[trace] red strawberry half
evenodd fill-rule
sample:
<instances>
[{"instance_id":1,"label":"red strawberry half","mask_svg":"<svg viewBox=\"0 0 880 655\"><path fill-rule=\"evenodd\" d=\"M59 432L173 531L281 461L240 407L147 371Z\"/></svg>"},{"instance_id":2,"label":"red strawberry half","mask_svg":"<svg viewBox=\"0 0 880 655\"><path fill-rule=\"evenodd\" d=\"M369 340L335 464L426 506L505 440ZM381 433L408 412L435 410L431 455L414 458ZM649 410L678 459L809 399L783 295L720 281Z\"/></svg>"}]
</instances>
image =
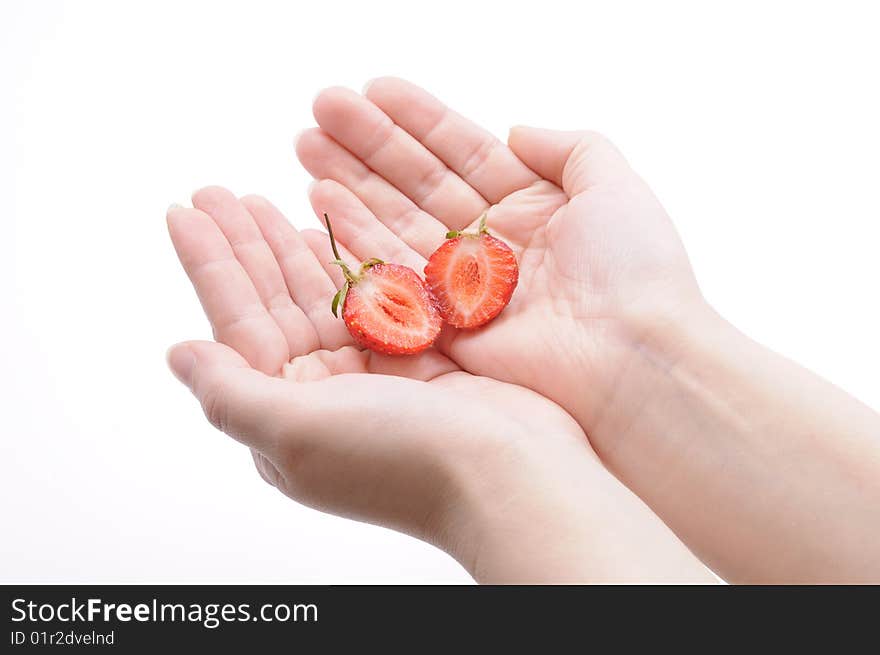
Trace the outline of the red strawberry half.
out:
<instances>
[{"instance_id":1,"label":"red strawberry half","mask_svg":"<svg viewBox=\"0 0 880 655\"><path fill-rule=\"evenodd\" d=\"M449 232L446 240L431 256L424 270L427 283L437 301L442 316L450 324L459 328L474 328L485 324L495 318L508 303L518 282L518 267L514 253L506 243L488 234L483 216L477 233Z\"/></svg>"},{"instance_id":2,"label":"red strawberry half","mask_svg":"<svg viewBox=\"0 0 880 655\"><path fill-rule=\"evenodd\" d=\"M431 346L439 334L442 324L441 316L425 284L413 270L403 265L385 263L377 259L370 259L361 264L359 272L355 274L339 257L328 219L325 213L336 264L342 268L346 282L333 299L332 310L335 316L341 301L342 317L353 339L361 346L383 354L396 355L415 354Z\"/></svg>"}]
</instances>

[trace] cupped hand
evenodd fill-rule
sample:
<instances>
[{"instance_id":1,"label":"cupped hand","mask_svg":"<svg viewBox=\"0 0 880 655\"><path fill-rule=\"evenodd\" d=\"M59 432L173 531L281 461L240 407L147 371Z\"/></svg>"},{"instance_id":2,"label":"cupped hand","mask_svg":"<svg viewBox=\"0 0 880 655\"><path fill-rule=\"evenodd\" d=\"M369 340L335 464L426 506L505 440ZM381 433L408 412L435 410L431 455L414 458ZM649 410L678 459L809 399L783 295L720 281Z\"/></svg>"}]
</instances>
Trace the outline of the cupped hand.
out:
<instances>
[{"instance_id":1,"label":"cupped hand","mask_svg":"<svg viewBox=\"0 0 880 655\"><path fill-rule=\"evenodd\" d=\"M591 435L615 394L614 380L651 332L701 306L702 300L681 242L660 203L610 142L596 133L513 128L506 145L410 83L394 78L381 78L370 83L363 96L342 88L325 89L314 102L314 114L320 127L302 133L296 145L300 161L318 181L309 194L316 213L329 212L339 239L357 258L380 257L420 269L449 229L465 229L487 210L490 232L505 240L516 252L520 268L519 284L508 307L493 323L475 331L446 331L437 348L468 372L527 386L564 406Z\"/></svg>"},{"instance_id":2,"label":"cupped hand","mask_svg":"<svg viewBox=\"0 0 880 655\"><path fill-rule=\"evenodd\" d=\"M172 207L167 216L172 241L211 322L217 342L185 342L169 350L170 367L198 398L210 422L250 447L261 476L288 496L319 509L395 528L436 544L457 558L480 581L518 581L706 580L707 572L648 509L600 465L577 423L556 404L526 388L467 373L434 348L412 357L390 357L356 349L343 323L329 312L339 269L328 263L329 243L323 232L295 230L273 205L258 197L239 198L214 186L195 193L192 208ZM354 261L354 255L342 248L342 257Z\"/></svg>"}]
</instances>

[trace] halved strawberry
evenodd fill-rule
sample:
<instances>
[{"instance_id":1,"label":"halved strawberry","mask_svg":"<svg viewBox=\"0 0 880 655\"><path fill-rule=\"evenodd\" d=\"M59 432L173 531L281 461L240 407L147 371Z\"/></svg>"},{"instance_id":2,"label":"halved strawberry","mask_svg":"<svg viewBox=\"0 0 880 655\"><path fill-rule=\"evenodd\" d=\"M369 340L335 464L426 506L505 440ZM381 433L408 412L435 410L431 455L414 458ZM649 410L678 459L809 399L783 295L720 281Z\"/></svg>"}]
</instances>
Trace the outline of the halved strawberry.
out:
<instances>
[{"instance_id":1,"label":"halved strawberry","mask_svg":"<svg viewBox=\"0 0 880 655\"><path fill-rule=\"evenodd\" d=\"M474 328L485 324L495 318L509 302L518 281L518 267L514 253L506 243L488 234L485 215L483 215L477 233L448 232L446 241L431 255L424 270L427 283L437 301L441 313L447 322L458 328Z\"/></svg>"},{"instance_id":2,"label":"halved strawberry","mask_svg":"<svg viewBox=\"0 0 880 655\"><path fill-rule=\"evenodd\" d=\"M351 283L343 307L342 316L351 335L361 346L387 354L412 354L424 350L434 342L440 331L442 323L440 315L424 283L412 269L401 265L380 263L369 266L356 282Z\"/></svg>"},{"instance_id":3,"label":"halved strawberry","mask_svg":"<svg viewBox=\"0 0 880 655\"><path fill-rule=\"evenodd\" d=\"M416 354L432 345L440 332L442 321L438 310L425 284L413 270L403 265L385 263L378 259L363 261L357 275L340 259L328 217L324 214L336 263L342 268L346 282L332 300L332 313L337 316L338 305L342 302L342 317L353 339L361 346L382 353L392 355Z\"/></svg>"}]
</instances>

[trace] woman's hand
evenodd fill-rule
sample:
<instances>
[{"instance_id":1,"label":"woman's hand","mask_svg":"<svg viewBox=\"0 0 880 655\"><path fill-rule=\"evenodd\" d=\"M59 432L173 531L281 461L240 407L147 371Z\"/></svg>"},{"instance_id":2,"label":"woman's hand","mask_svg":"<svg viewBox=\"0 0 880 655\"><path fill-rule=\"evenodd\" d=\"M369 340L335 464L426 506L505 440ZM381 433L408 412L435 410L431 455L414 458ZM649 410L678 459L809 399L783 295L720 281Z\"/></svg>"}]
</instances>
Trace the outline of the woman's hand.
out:
<instances>
[{"instance_id":1,"label":"woman's hand","mask_svg":"<svg viewBox=\"0 0 880 655\"><path fill-rule=\"evenodd\" d=\"M337 216L339 237L357 254L394 255L418 265L439 243L447 227L458 229L488 209L490 228L515 248L521 265L520 284L508 308L494 322L477 332L449 332L438 348L465 371L527 386L557 402L576 418L604 462L641 497L718 573L733 582L866 582L880 579L880 416L819 378L748 340L704 303L677 234L656 198L606 139L594 134L514 128L505 146L410 83L384 77L370 84L364 95L332 88L319 95L313 108L320 128L303 133L296 148L302 163L320 181L310 194L316 210Z\"/></svg>"},{"instance_id":2,"label":"woman's hand","mask_svg":"<svg viewBox=\"0 0 880 655\"><path fill-rule=\"evenodd\" d=\"M593 440L614 399L618 375L641 345L666 324L686 316L704 305L680 240L661 205L612 144L596 133L514 128L506 146L411 83L385 77L370 83L363 96L342 88L331 88L318 95L313 108L320 127L301 134L296 151L304 166L319 180L309 193L316 213L329 212L338 237L359 258L374 256L404 262L419 271L449 229L463 229L489 209L489 231L505 240L517 253L521 279L510 304L496 321L477 331L448 331L437 347L466 371L527 386L560 404L575 417Z\"/></svg>"},{"instance_id":3,"label":"woman's hand","mask_svg":"<svg viewBox=\"0 0 880 655\"><path fill-rule=\"evenodd\" d=\"M329 312L337 267L319 262L330 260L327 237L320 232L297 232L271 204L255 196L239 200L223 189L209 188L194 194L194 209L170 208L168 224L177 252L196 289L220 343L188 342L172 348L168 360L176 375L194 392L212 424L249 446L263 479L294 499L323 510L396 528L444 548L481 581L710 581L710 575L653 514L601 466L576 422L554 403L525 388L466 373L450 359L433 349L414 357L388 357L355 348L343 324ZM345 250L342 256L354 264L357 259Z\"/></svg>"}]
</instances>

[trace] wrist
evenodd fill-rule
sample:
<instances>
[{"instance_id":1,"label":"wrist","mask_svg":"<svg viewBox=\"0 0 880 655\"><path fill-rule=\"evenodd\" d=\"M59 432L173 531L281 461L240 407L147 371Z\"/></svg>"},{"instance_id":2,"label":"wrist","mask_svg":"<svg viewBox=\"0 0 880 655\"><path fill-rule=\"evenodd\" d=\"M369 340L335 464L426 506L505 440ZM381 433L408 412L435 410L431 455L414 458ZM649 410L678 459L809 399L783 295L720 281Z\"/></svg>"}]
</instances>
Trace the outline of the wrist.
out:
<instances>
[{"instance_id":1,"label":"wrist","mask_svg":"<svg viewBox=\"0 0 880 655\"><path fill-rule=\"evenodd\" d=\"M582 434L561 433L531 434L525 439L507 438L503 447L494 451L495 465L463 471L455 510L444 515L442 548L459 561L478 582L493 584L528 583L607 583L646 582L669 583L707 583L716 580L652 511L603 466Z\"/></svg>"},{"instance_id":2,"label":"wrist","mask_svg":"<svg viewBox=\"0 0 880 655\"><path fill-rule=\"evenodd\" d=\"M828 383L751 340L705 305L674 322L660 323L643 333L622 367L613 398L604 416L590 431L591 443L611 470L636 493L716 572L734 582L817 582L866 580L877 509L876 463L878 459L875 414ZM858 535L830 542L827 535Z\"/></svg>"},{"instance_id":3,"label":"wrist","mask_svg":"<svg viewBox=\"0 0 880 655\"><path fill-rule=\"evenodd\" d=\"M711 381L699 372L714 369L725 357L736 356L746 339L710 306L701 299L662 312L642 314L620 327L607 345L609 364L603 377L608 381L600 397L585 397L582 424L598 454L605 460L626 441L627 449L651 446L646 441L662 438L665 432L675 431L678 420L689 420L699 397L711 392ZM706 386L698 390L696 377Z\"/></svg>"}]
</instances>

